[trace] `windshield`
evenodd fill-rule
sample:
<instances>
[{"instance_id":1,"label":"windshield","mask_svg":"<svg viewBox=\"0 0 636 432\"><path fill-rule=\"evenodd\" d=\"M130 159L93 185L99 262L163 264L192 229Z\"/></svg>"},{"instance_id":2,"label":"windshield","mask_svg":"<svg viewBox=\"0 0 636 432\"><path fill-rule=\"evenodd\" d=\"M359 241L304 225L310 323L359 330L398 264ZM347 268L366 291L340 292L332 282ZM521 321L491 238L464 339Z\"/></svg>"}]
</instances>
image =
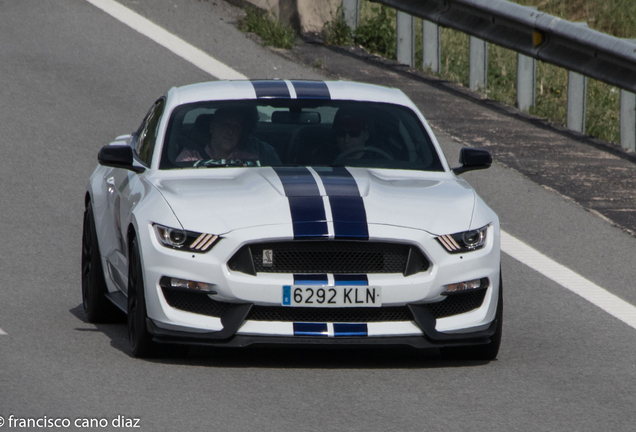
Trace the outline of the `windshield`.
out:
<instances>
[{"instance_id":1,"label":"windshield","mask_svg":"<svg viewBox=\"0 0 636 432\"><path fill-rule=\"evenodd\" d=\"M345 166L443 171L443 167L427 133L415 113L407 107L391 104L364 102L303 99L260 99L241 101L215 101L181 105L173 111L169 122L162 153L160 169L191 168L214 168L230 166Z\"/></svg>"}]
</instances>

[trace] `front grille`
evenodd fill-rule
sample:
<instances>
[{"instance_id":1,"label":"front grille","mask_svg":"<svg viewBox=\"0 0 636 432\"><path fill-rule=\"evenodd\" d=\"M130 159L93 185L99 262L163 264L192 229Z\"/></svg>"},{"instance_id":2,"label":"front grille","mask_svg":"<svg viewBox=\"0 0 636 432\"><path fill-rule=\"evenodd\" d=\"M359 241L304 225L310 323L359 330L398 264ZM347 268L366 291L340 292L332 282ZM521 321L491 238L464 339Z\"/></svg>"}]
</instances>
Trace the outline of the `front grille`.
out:
<instances>
[{"instance_id":1,"label":"front grille","mask_svg":"<svg viewBox=\"0 0 636 432\"><path fill-rule=\"evenodd\" d=\"M304 308L276 306L258 306L254 305L251 309L246 319L258 321L303 322L338 322L343 323L412 321L413 317L407 306L370 308ZM188 312L215 317L221 317L230 308L231 304L214 300L204 294L168 288L162 288L165 299L171 307ZM468 312L481 306L485 297L486 289L451 295L441 302L422 305L428 309L436 319Z\"/></svg>"},{"instance_id":2,"label":"front grille","mask_svg":"<svg viewBox=\"0 0 636 432\"><path fill-rule=\"evenodd\" d=\"M266 243L248 245L239 250L228 263L229 268L234 271L241 271L252 274L256 272L277 273L334 273L338 274L383 273L405 273L412 274L429 269L429 263L418 248L409 245L388 243L344 241L296 241L292 242ZM246 270L246 256L250 257L253 264L252 270ZM410 261L412 266L407 266Z\"/></svg>"}]
</instances>

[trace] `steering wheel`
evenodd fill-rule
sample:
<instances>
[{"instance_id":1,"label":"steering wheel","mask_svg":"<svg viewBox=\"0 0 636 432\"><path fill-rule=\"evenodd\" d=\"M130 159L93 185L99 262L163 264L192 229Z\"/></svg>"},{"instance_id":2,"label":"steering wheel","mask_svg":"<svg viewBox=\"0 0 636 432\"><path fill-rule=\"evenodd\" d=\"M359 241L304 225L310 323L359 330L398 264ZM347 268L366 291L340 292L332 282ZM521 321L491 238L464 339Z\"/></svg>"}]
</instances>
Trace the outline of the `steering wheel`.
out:
<instances>
[{"instance_id":1,"label":"steering wheel","mask_svg":"<svg viewBox=\"0 0 636 432\"><path fill-rule=\"evenodd\" d=\"M393 160L393 157L387 152L383 150L372 146L361 148L356 148L350 149L340 154L333 163L336 163L342 160L346 159L350 156L354 154L361 153L373 153L380 156L385 159L389 160Z\"/></svg>"}]
</instances>

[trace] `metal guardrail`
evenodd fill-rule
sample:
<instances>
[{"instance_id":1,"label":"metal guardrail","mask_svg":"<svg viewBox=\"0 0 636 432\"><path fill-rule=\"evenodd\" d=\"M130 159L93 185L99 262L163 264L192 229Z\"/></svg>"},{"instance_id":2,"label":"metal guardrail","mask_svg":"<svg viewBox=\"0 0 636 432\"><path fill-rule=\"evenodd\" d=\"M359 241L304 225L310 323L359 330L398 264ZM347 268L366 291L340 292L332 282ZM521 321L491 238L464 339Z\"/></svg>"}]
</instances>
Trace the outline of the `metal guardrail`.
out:
<instances>
[{"instance_id":1,"label":"metal guardrail","mask_svg":"<svg viewBox=\"0 0 636 432\"><path fill-rule=\"evenodd\" d=\"M436 25L456 29L474 37L516 51L525 56L562 67L571 72L599 80L622 89L621 114L621 144L625 149L635 151L636 127L633 120L635 108L632 95L636 92L636 45L632 42L614 37L533 9L503 0L370 0L376 3L384 4L407 14L421 18ZM346 16L354 6L359 8L359 0L342 0ZM580 130L579 126L574 126L574 130ZM583 107L583 128L585 111ZM357 10L355 20L357 25Z\"/></svg>"},{"instance_id":2,"label":"metal guardrail","mask_svg":"<svg viewBox=\"0 0 636 432\"><path fill-rule=\"evenodd\" d=\"M468 34L526 55L636 93L636 46L630 42L578 25L574 23L503 0L372 0L445 27L453 28Z\"/></svg>"}]
</instances>

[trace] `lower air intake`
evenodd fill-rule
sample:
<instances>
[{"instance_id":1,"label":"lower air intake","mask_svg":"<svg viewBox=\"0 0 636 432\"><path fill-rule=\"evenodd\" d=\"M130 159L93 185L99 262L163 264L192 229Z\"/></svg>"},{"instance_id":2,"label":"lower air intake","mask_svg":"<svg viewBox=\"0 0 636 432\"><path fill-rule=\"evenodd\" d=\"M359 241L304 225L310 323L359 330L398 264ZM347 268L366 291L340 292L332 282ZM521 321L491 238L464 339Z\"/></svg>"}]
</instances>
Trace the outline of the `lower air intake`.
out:
<instances>
[{"instance_id":1,"label":"lower air intake","mask_svg":"<svg viewBox=\"0 0 636 432\"><path fill-rule=\"evenodd\" d=\"M413 317L408 307L404 306L369 308L312 308L273 306L253 306L246 320L265 321L296 322L335 322L348 323L389 322L412 321ZM162 288L165 299L170 306L176 309L198 314L215 317L221 317L229 308L232 304L214 300L205 294L169 288ZM424 305L436 319L451 316L471 311L481 306L486 293L485 289L450 296L441 302Z\"/></svg>"}]
</instances>

